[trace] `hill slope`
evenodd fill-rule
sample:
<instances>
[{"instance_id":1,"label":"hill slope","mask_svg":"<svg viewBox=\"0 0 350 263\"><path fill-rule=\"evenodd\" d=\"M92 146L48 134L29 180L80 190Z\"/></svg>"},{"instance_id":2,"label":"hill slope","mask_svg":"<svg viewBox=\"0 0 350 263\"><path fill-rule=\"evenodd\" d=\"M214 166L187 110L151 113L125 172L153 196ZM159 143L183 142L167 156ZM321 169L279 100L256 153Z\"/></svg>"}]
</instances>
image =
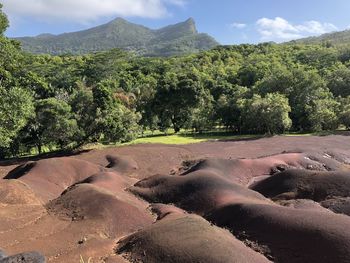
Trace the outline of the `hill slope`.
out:
<instances>
[{"instance_id":1,"label":"hill slope","mask_svg":"<svg viewBox=\"0 0 350 263\"><path fill-rule=\"evenodd\" d=\"M293 43L312 44L316 44L329 43L335 45L349 44L350 42L350 30L344 30L346 31L341 31L337 32L327 33L320 36L314 37L310 37L292 41L289 43Z\"/></svg>"},{"instance_id":2,"label":"hill slope","mask_svg":"<svg viewBox=\"0 0 350 263\"><path fill-rule=\"evenodd\" d=\"M108 50L114 48L120 48L128 51L132 51L139 55L152 56L164 56L179 55L188 53L192 53L212 48L219 44L213 38L206 34L201 34L197 32L195 21L191 18L183 22L165 27L157 30L153 30L143 26L131 23L121 18L117 18L109 23L89 29L71 33L66 33L58 35L44 34L34 37L23 37L15 39L21 42L24 50L33 53L47 53L56 55L68 53L75 54L82 54Z\"/></svg>"}]
</instances>

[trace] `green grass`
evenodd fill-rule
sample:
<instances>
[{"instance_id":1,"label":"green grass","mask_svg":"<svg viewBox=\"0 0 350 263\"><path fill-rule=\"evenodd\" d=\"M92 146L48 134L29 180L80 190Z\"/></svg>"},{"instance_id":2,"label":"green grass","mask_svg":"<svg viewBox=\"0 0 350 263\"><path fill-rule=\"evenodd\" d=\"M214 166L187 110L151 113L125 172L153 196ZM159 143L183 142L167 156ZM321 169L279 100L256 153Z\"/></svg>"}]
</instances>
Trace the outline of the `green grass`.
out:
<instances>
[{"instance_id":1,"label":"green grass","mask_svg":"<svg viewBox=\"0 0 350 263\"><path fill-rule=\"evenodd\" d=\"M173 130L168 130L166 135L160 131L150 132L145 132L143 137L138 138L130 142L119 144L111 143L113 144L104 144L98 143L85 145L83 149L101 149L110 147L121 146L133 145L140 144L161 144L172 145L191 144L204 142L209 141L233 141L246 140L250 139L252 140L267 137L267 135L241 135L220 131L203 133L201 134L195 133L197 134L190 133L183 131L177 134L175 134ZM326 131L321 133L290 133L278 136L294 137L323 136L328 134Z\"/></svg>"},{"instance_id":2,"label":"green grass","mask_svg":"<svg viewBox=\"0 0 350 263\"><path fill-rule=\"evenodd\" d=\"M298 136L302 136L306 137L311 136L322 136L339 135L345 135L349 132L345 130L337 129L339 130L331 131L325 131L304 133L296 132L289 132L291 133L280 135L283 136L289 137Z\"/></svg>"},{"instance_id":3,"label":"green grass","mask_svg":"<svg viewBox=\"0 0 350 263\"><path fill-rule=\"evenodd\" d=\"M318 134L314 133L298 133L294 132L296 133L289 133L281 135L281 136L290 137L305 137L314 136L318 136Z\"/></svg>"},{"instance_id":4,"label":"green grass","mask_svg":"<svg viewBox=\"0 0 350 263\"><path fill-rule=\"evenodd\" d=\"M168 136L160 132L156 132L152 135L151 133L145 133L146 137L137 138L131 142L122 144L122 145L145 144L172 144L176 145L183 144L190 144L203 142L208 141L228 140L233 141L238 140L236 141L242 140L253 139L251 140L262 138L267 136L265 135L239 135L220 131L218 132L211 132L200 134L195 134L183 132L176 134L172 131L168 131ZM325 136L335 134L335 132L331 132L323 131L324 132L310 133L301 133L293 132L285 134L278 136L293 137L298 137L321 136Z\"/></svg>"},{"instance_id":5,"label":"green grass","mask_svg":"<svg viewBox=\"0 0 350 263\"><path fill-rule=\"evenodd\" d=\"M80 263L92 263L93 262L91 257L87 259L89 260L85 261L83 257L80 255Z\"/></svg>"},{"instance_id":6,"label":"green grass","mask_svg":"<svg viewBox=\"0 0 350 263\"><path fill-rule=\"evenodd\" d=\"M183 133L167 135L161 134L136 139L131 142L122 145L145 144L149 143L156 144L172 144L176 145L183 144L190 144L203 142L207 141L228 140L235 140L252 139L256 138L257 139L263 136L251 135L234 135L227 133L219 132L214 133L192 134Z\"/></svg>"},{"instance_id":7,"label":"green grass","mask_svg":"<svg viewBox=\"0 0 350 263\"><path fill-rule=\"evenodd\" d=\"M202 142L207 140L207 139L178 135L163 135L161 136L153 136L141 138L136 139L131 142L123 144L124 145L137 144L144 144L148 143L159 144L186 144L197 143Z\"/></svg>"},{"instance_id":8,"label":"green grass","mask_svg":"<svg viewBox=\"0 0 350 263\"><path fill-rule=\"evenodd\" d=\"M142 137L136 139L130 142L126 143L93 143L87 144L80 148L80 150L88 150L101 149L119 146L123 146L141 144L156 144L177 145L181 145L199 143L209 141L230 141L249 140L259 139L268 136L264 135L240 135L222 131L218 131L208 132L200 134L196 133L190 133L184 130L177 134L175 134L173 130L169 129L166 134L162 132L158 131L151 132L149 131L145 132ZM347 131L339 130L337 131L329 132L325 131L316 133L299 133L293 132L286 134L280 135L278 136L293 137L323 136L336 134L340 134L350 133ZM21 155L21 157L27 157L34 156L38 155L36 148L32 148L30 152ZM49 153L56 149L51 147L43 147L43 153Z\"/></svg>"}]
</instances>

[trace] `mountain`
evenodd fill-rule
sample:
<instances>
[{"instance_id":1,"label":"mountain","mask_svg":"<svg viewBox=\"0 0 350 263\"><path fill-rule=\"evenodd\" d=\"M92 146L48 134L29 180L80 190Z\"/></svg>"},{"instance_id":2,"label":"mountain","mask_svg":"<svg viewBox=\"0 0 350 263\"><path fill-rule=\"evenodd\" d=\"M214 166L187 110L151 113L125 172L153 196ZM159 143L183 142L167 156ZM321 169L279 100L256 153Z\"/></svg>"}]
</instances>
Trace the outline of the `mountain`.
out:
<instances>
[{"instance_id":1,"label":"mountain","mask_svg":"<svg viewBox=\"0 0 350 263\"><path fill-rule=\"evenodd\" d=\"M313 44L318 44L329 43L335 45L350 44L350 30L344 30L346 31L341 31L337 32L327 33L320 36L314 37L310 37L296 40L289 42L292 43Z\"/></svg>"},{"instance_id":2,"label":"mountain","mask_svg":"<svg viewBox=\"0 0 350 263\"><path fill-rule=\"evenodd\" d=\"M15 39L21 42L24 50L29 52L38 54L45 53L56 55L71 53L72 54L83 54L117 48L134 52L139 55L150 56L166 56L179 55L197 52L210 49L218 45L215 39L206 34L198 33L196 28L195 21L191 18L183 22L165 27L157 30L153 30L143 26L131 23L121 18L117 18L109 23L89 29L81 31L57 35L47 34L42 34L35 37L23 37Z\"/></svg>"}]
</instances>

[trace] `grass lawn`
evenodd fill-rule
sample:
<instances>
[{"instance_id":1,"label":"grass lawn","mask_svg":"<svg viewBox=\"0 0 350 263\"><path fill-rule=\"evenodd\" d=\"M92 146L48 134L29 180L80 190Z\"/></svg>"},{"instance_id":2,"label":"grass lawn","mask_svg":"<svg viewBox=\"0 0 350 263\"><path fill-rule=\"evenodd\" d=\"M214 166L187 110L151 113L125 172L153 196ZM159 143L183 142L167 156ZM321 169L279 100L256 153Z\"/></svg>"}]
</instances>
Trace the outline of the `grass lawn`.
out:
<instances>
[{"instance_id":1,"label":"grass lawn","mask_svg":"<svg viewBox=\"0 0 350 263\"><path fill-rule=\"evenodd\" d=\"M207 140L205 139L179 135L164 135L160 136L153 136L141 138L136 139L131 142L123 144L123 145L142 144L149 143L158 144L186 144L197 143L202 142Z\"/></svg>"},{"instance_id":2,"label":"grass lawn","mask_svg":"<svg viewBox=\"0 0 350 263\"><path fill-rule=\"evenodd\" d=\"M138 138L129 143L121 144L124 145L143 144L147 143L162 144L185 144L198 143L207 141L224 140L238 140L236 141L247 139L257 139L267 137L267 135L239 135L230 133L222 132L211 132L200 134L195 134L182 132L175 135L173 131L168 131L168 135L158 132L153 135L148 134L144 137ZM302 136L304 137L311 136L325 136L329 135L336 134L335 132L331 132L323 131L325 132L311 133L298 133L294 132L285 134L279 136L294 137L298 137ZM340 133L343 131L337 131Z\"/></svg>"},{"instance_id":3,"label":"grass lawn","mask_svg":"<svg viewBox=\"0 0 350 263\"><path fill-rule=\"evenodd\" d=\"M209 132L201 134L197 134L189 133L185 131L175 134L173 130L168 130L167 134L157 131L153 133L149 132L145 132L143 137L138 138L130 142L126 143L110 143L106 144L102 143L93 143L87 144L80 148L82 150L86 150L101 149L111 147L132 145L139 144L164 144L173 145L190 144L203 142L208 141L224 141L226 140L235 141L251 139L259 139L268 136L266 135L241 135L229 133L221 131ZM291 133L280 135L279 136L293 137L308 136L324 136L337 134L340 135L345 135L349 136L350 135L349 131L339 130L338 131L328 132L327 131L316 133ZM33 148L31 151L26 154L24 154L20 157L27 157L34 156L38 155L37 149ZM49 153L54 150L43 146L43 153Z\"/></svg>"},{"instance_id":4,"label":"grass lawn","mask_svg":"<svg viewBox=\"0 0 350 263\"><path fill-rule=\"evenodd\" d=\"M163 134L152 136L148 136L136 139L131 142L123 144L124 145L143 144L147 143L162 144L187 144L198 143L207 141L224 140L236 140L260 138L263 136L253 135L234 135L226 133L221 132L219 133L215 133L193 134L185 134L185 133L165 135Z\"/></svg>"}]
</instances>

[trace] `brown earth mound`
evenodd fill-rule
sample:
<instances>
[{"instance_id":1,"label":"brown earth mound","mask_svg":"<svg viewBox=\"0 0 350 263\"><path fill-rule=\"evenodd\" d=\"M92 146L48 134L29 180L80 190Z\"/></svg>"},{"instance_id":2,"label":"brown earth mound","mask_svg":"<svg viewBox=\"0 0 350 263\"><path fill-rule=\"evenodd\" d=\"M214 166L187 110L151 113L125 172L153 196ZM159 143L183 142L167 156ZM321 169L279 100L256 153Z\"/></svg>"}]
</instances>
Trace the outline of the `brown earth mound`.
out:
<instances>
[{"instance_id":1,"label":"brown earth mound","mask_svg":"<svg viewBox=\"0 0 350 263\"><path fill-rule=\"evenodd\" d=\"M298 209L311 210L319 211L324 212L331 212L331 210L329 210L318 203L314 201L306 199L294 199L290 200L278 200L275 202L282 206Z\"/></svg>"},{"instance_id":2,"label":"brown earth mound","mask_svg":"<svg viewBox=\"0 0 350 263\"><path fill-rule=\"evenodd\" d=\"M199 170L183 176L163 176L159 175L141 181L134 186L130 188L131 192L143 198L149 202L154 203L174 204L179 207L187 211L196 213L202 215L207 213L215 208L231 202L243 202L246 200L252 200L256 202L261 202L268 203L267 199L258 193L232 182L210 170Z\"/></svg>"},{"instance_id":3,"label":"brown earth mound","mask_svg":"<svg viewBox=\"0 0 350 263\"><path fill-rule=\"evenodd\" d=\"M212 169L217 171L228 176L239 176L240 171L248 172L252 175L257 175L270 174L274 168L280 168L283 170L289 166L296 167L302 167L308 163L306 159L304 161L304 155L299 153L289 153L287 154L281 154L272 156L253 159L236 159L238 160L230 159L206 159L199 162L188 171L182 174L190 173L197 170Z\"/></svg>"},{"instance_id":4,"label":"brown earth mound","mask_svg":"<svg viewBox=\"0 0 350 263\"><path fill-rule=\"evenodd\" d=\"M332 186L331 182L324 184L326 198L319 202L324 208L311 200L290 199L272 201L247 187L290 168L307 169L317 171L345 171L350 168L350 140L343 136L311 137L275 137L251 140L208 142L190 145L138 145L87 151L69 158L55 158L23 164L20 159L0 163L0 174L2 178L10 171L5 180L0 180L0 247L11 255L27 251L40 251L49 262L79 262L81 255L86 263L91 256L93 262L130 262L115 253L115 246L120 238L127 236L119 246L130 261L142 259L146 262L168 262L168 254L174 262L267 262L266 258L255 252L259 252L272 258L277 262L348 262L349 255L348 238L349 221L347 216L334 214L330 211L347 213L347 196L333 196L335 187L345 193L347 187ZM161 202L178 206L159 204L151 206L160 221L152 224L156 217L146 208L150 205L126 190L131 187L131 191L151 202ZM231 230L242 242L226 231L213 226L203 219L187 212L195 212ZM155 174L172 174L173 176L152 176ZM16 170L14 164L22 164ZM131 247L139 242L141 246ZM317 195L322 196L321 189ZM182 167L184 161L187 165Z\"/></svg>"},{"instance_id":5,"label":"brown earth mound","mask_svg":"<svg viewBox=\"0 0 350 263\"><path fill-rule=\"evenodd\" d=\"M206 216L207 219L221 227L229 228L236 235L243 239L248 239L258 243L259 245L267 246L271 252L270 253L275 262L292 263L317 262L321 263L344 262L349 262L350 254L350 217L329 213L312 211L260 204L233 204L219 208Z\"/></svg>"},{"instance_id":6,"label":"brown earth mound","mask_svg":"<svg viewBox=\"0 0 350 263\"><path fill-rule=\"evenodd\" d=\"M350 216L350 198L348 197L332 197L321 202L320 204L324 207L336 213L343 214Z\"/></svg>"},{"instance_id":7,"label":"brown earth mound","mask_svg":"<svg viewBox=\"0 0 350 263\"><path fill-rule=\"evenodd\" d=\"M153 213L157 215L157 220L160 220L167 216L171 214L176 214L180 216L181 214L183 215L187 214L187 212L175 206L171 205L167 205L159 203L157 204L152 204L150 208Z\"/></svg>"},{"instance_id":8,"label":"brown earth mound","mask_svg":"<svg viewBox=\"0 0 350 263\"><path fill-rule=\"evenodd\" d=\"M110 155L107 155L106 158L107 159L109 163L106 168L110 168L118 172L125 174L131 174L138 170L139 169L137 163L132 158L124 156L123 157Z\"/></svg>"},{"instance_id":9,"label":"brown earth mound","mask_svg":"<svg viewBox=\"0 0 350 263\"><path fill-rule=\"evenodd\" d=\"M195 165L186 172L178 176L155 176L138 182L134 187L130 188L131 191L150 202L158 202L168 204L173 204L187 211L201 215L221 227L229 228L234 234L258 251L263 252L277 262L299 263L304 262L332 262L335 258L337 262L345 262L350 254L350 232L341 230L345 226L350 226L350 218L334 214L313 203L304 200L293 204L297 209L278 206L257 193L243 186L233 183L228 175L240 161L215 159L202 161ZM332 180L321 183L324 187L324 192L314 187L311 192L317 197L323 192L325 196L342 192L350 188L346 185L339 189L337 180L339 176L344 179L342 172L329 172L309 171L304 174L317 175L332 175ZM277 178L282 174L294 174L294 172L305 172L301 169L294 169L279 173L255 185L257 187L273 178ZM285 184L279 181L268 188L278 192ZM318 240L320 244L321 252L314 245ZM299 181L295 185L305 188ZM247 160L254 166L255 160ZM267 162L266 167L273 164L273 162ZM305 198L302 194L294 197ZM330 253L326 248L332 249ZM166 214L167 210L161 212Z\"/></svg>"},{"instance_id":10,"label":"brown earth mound","mask_svg":"<svg viewBox=\"0 0 350 263\"><path fill-rule=\"evenodd\" d=\"M82 257L87 261L90 256L101 259L113 254L113 249L116 239L151 224L155 219L147 209L148 205L131 194L124 190L134 184L135 180L112 169L108 169L88 162L72 158L55 158L36 162L30 162L19 167L8 174L5 180L0 181L1 210L0 215L0 232L3 239L0 244L11 253L33 249L45 252L49 262L79 262L81 255L89 255L88 258ZM112 259L116 262L124 262L121 257L115 255ZM36 198L37 194L41 198Z\"/></svg>"},{"instance_id":11,"label":"brown earth mound","mask_svg":"<svg viewBox=\"0 0 350 263\"><path fill-rule=\"evenodd\" d=\"M172 213L163 219L148 227L125 238L120 241L117 249L117 253L122 254L131 262L160 263L160 262L175 263L209 262L213 263L248 262L256 263L269 262L266 258L254 251L248 248L241 242L235 239L229 232L212 225L199 216Z\"/></svg>"},{"instance_id":12,"label":"brown earth mound","mask_svg":"<svg viewBox=\"0 0 350 263\"><path fill-rule=\"evenodd\" d=\"M312 171L297 169L292 169L277 174L255 184L251 189L257 191L265 196L276 200L281 199L310 199L319 202L333 196L346 197L350 197L350 172L324 172Z\"/></svg>"},{"instance_id":13,"label":"brown earth mound","mask_svg":"<svg viewBox=\"0 0 350 263\"><path fill-rule=\"evenodd\" d=\"M38 162L30 162L20 166L10 172L4 179L17 179L27 184L35 193L44 202L57 198L63 191L72 185L87 178L92 175L100 172L104 169L97 165L85 161L64 157L62 158L55 158L37 161Z\"/></svg>"},{"instance_id":14,"label":"brown earth mound","mask_svg":"<svg viewBox=\"0 0 350 263\"><path fill-rule=\"evenodd\" d=\"M100 221L102 223L100 228L104 228L104 232L110 237L117 237L137 230L153 222L152 216L144 210L142 210L124 201L119 199L110 192L99 187L89 184L78 184L65 191L60 197L50 202L47 206L49 212L59 216L61 218L67 218L73 221L90 220Z\"/></svg>"},{"instance_id":15,"label":"brown earth mound","mask_svg":"<svg viewBox=\"0 0 350 263\"><path fill-rule=\"evenodd\" d=\"M11 205L39 205L42 203L41 202L34 192L24 183L19 180L3 180L0 184L0 204Z\"/></svg>"},{"instance_id":16,"label":"brown earth mound","mask_svg":"<svg viewBox=\"0 0 350 263\"><path fill-rule=\"evenodd\" d=\"M342 165L340 162L330 157L324 157L330 155L324 155L312 153L308 154L298 153L285 153L266 157L251 159L207 159L196 162L186 171L181 174L184 175L200 170L212 171L217 174L221 175L234 182L243 184L249 177L251 183L255 182L257 177L265 177L292 168L316 170L322 171L335 170L339 169Z\"/></svg>"},{"instance_id":17,"label":"brown earth mound","mask_svg":"<svg viewBox=\"0 0 350 263\"><path fill-rule=\"evenodd\" d=\"M93 175L87 178L82 181L77 183L78 184L91 184L95 186L97 186L110 191L114 193L118 193L123 191L126 188L131 185L133 181L132 179L115 172L102 172Z\"/></svg>"}]
</instances>

